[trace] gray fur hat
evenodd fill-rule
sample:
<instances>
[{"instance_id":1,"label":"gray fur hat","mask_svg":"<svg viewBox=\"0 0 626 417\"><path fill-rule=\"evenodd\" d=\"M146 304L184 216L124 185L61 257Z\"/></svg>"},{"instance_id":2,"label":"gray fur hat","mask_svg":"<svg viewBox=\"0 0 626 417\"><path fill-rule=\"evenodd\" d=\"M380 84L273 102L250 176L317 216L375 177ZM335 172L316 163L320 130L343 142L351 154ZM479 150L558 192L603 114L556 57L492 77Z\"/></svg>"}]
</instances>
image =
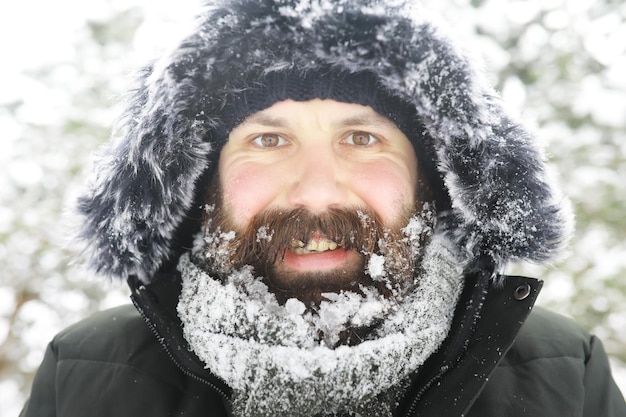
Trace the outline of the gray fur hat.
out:
<instances>
[{"instance_id":1,"label":"gray fur hat","mask_svg":"<svg viewBox=\"0 0 626 417\"><path fill-rule=\"evenodd\" d=\"M153 281L157 271L170 265L189 247L193 233L198 230L203 194L229 130L248 114L292 95L287 91L257 105L246 97L247 91L268 91L267 84L284 76L305 78L307 74L332 74L349 80L366 74L374 80L375 94L351 95L349 101L371 105L375 110L394 118L394 101L410 107L409 120L396 121L413 141L420 159L431 161L431 182L440 182L445 195L438 211L438 229L448 234L471 271L486 268L495 273L511 260L547 261L558 253L572 229L569 205L552 185L541 154L529 132L507 114L496 95L484 80L470 56L458 47L440 26L410 4L387 6L379 0L235 0L210 4L199 17L196 29L175 48L140 72L137 87L131 93L115 139L108 146L94 169L97 173L85 194L79 200L79 211L83 218L80 237L86 241L90 267L103 274L126 279L133 274L146 284ZM337 98L336 90L327 97Z\"/></svg>"}]
</instances>

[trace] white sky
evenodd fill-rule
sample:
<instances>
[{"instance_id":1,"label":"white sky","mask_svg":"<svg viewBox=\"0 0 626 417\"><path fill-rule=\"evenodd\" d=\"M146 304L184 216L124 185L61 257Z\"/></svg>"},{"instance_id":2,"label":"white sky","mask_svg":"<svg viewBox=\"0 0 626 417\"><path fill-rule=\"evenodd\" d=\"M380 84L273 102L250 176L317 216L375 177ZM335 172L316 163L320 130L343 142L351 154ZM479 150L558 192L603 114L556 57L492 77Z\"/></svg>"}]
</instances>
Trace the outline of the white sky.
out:
<instances>
[{"instance_id":1,"label":"white sky","mask_svg":"<svg viewBox=\"0 0 626 417\"><path fill-rule=\"evenodd\" d=\"M99 20L105 18L114 10L122 10L135 6L144 7L146 12L145 21L137 37L135 48L139 56L134 55L138 61L153 54L158 45L168 42L185 26L180 23L192 16L192 11L198 7L198 0L178 0L174 9L170 0L92 0L88 1L76 0L58 0L53 2L45 0L21 0L13 2L5 1L0 4L0 56L3 63L0 67L0 103L21 95L20 73L26 69L35 69L46 63L70 61L74 58L75 51L73 43L81 26L89 19Z\"/></svg>"}]
</instances>

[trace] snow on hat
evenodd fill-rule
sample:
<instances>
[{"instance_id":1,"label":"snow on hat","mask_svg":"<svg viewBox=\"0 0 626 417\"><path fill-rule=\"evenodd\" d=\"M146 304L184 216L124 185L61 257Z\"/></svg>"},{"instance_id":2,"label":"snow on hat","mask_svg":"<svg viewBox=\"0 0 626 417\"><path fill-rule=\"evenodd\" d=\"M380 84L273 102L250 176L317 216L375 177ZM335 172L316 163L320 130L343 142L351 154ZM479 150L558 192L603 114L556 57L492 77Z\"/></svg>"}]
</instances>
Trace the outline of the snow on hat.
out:
<instances>
[{"instance_id":1,"label":"snow on hat","mask_svg":"<svg viewBox=\"0 0 626 417\"><path fill-rule=\"evenodd\" d=\"M430 161L435 180L443 178L451 204L438 213L438 229L450 236L470 270L485 267L496 271L512 260L546 261L559 252L571 229L569 207L550 180L543 158L529 132L506 112L493 90L484 82L470 55L460 49L424 12L396 1L388 7L378 0L347 0L335 3L319 0L237 0L208 4L195 30L172 51L141 71L137 87L132 92L118 130L119 136L109 145L95 169L97 173L86 193L79 199L79 211L84 219L80 237L86 241L92 269L109 276L124 278L134 275L145 283L153 282L157 270L171 264L189 246L191 235L198 229L204 186L212 174L227 131L249 113L265 107L275 99L254 104L254 91L279 92L298 84L290 82L279 84L277 80L318 78L330 71L328 82L313 85L316 97L332 86L331 96L339 99L342 81L372 76L375 87L364 102L396 122L401 129L413 129L408 136L417 148L418 157ZM360 89L350 88L348 102L361 102ZM273 88L262 88L264 81Z\"/></svg>"}]
</instances>

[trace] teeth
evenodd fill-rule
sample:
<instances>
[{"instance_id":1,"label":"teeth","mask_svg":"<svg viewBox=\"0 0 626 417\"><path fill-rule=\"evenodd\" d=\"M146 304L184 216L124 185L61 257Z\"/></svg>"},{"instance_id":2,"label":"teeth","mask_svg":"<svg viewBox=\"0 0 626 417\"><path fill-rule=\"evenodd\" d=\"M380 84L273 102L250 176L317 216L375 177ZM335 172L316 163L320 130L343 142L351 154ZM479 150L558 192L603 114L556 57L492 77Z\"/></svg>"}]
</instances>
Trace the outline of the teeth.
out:
<instances>
[{"instance_id":1,"label":"teeth","mask_svg":"<svg viewBox=\"0 0 626 417\"><path fill-rule=\"evenodd\" d=\"M321 240L319 241L309 241L307 245L306 249L310 251L314 251L321 252L327 250L328 244L326 241Z\"/></svg>"},{"instance_id":2,"label":"teeth","mask_svg":"<svg viewBox=\"0 0 626 417\"><path fill-rule=\"evenodd\" d=\"M315 252L321 253L330 250L335 250L339 245L335 242L324 238L322 239L309 241L306 245L301 241L295 239L291 241L291 247L295 254L306 254L310 253Z\"/></svg>"},{"instance_id":3,"label":"teeth","mask_svg":"<svg viewBox=\"0 0 626 417\"><path fill-rule=\"evenodd\" d=\"M302 241L294 239L292 239L290 243L291 248L300 248L304 247L304 243Z\"/></svg>"}]
</instances>

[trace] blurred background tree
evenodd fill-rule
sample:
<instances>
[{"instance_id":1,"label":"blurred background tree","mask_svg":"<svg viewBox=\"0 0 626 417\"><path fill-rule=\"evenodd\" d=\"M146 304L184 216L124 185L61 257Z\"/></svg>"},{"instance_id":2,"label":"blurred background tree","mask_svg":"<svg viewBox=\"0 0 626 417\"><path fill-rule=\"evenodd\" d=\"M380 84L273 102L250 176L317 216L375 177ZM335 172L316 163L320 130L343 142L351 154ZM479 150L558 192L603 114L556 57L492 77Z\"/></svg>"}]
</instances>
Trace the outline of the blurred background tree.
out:
<instances>
[{"instance_id":1,"label":"blurred background tree","mask_svg":"<svg viewBox=\"0 0 626 417\"><path fill-rule=\"evenodd\" d=\"M60 50L46 61L47 54L37 49L22 49L16 34L3 34L4 42L18 42L9 59L33 60L34 64L26 63L14 77L2 81L0 111L2 142L0 189L0 256L2 268L0 277L0 408L23 402L48 339L65 326L100 308L122 302L121 290L110 291L112 286L89 277L73 263L76 251L70 241L72 224L65 219L64 211L70 210L77 191L87 175L92 154L99 144L107 139L114 116L112 102L113 92L123 87L124 56L128 51L136 29L142 23L142 12L136 8L118 11L111 8L102 20L83 21L74 28L70 45L49 44L44 33L31 26L30 36L37 36L41 47ZM11 14L3 13L3 19L9 19ZM40 52L44 59L37 63Z\"/></svg>"},{"instance_id":2,"label":"blurred background tree","mask_svg":"<svg viewBox=\"0 0 626 417\"><path fill-rule=\"evenodd\" d=\"M75 199L90 173L92 162L99 146L107 140L116 117L119 98L129 83L134 70L158 49L162 37L175 34L176 14L184 9L178 4L176 11L165 12L166 2L153 2L148 9L148 2L101 0L90 2L63 0L61 4L33 0L0 5L0 50L3 56L3 65L0 69L0 130L2 134L0 160L0 416L17 415L28 394L33 376L41 360L46 344L58 331L97 310L129 301L124 283L111 283L86 272L77 261L78 247L72 242L75 217L72 212Z\"/></svg>"},{"instance_id":3,"label":"blurred background tree","mask_svg":"<svg viewBox=\"0 0 626 417\"><path fill-rule=\"evenodd\" d=\"M11 4L0 6L0 49L10 66L0 71L0 130L3 136L0 163L0 403L7 416L18 414L48 341L63 328L97 310L128 301L124 284L106 282L90 275L76 263L77 250L72 244L72 205L91 168L94 151L107 139L116 114L117 97L124 92L133 72L145 59L178 37L196 0L189 0L173 9L169 2L97 0L83 4L67 0L47 6L43 1L29 0L18 13ZM626 334L626 215L626 77L626 5L617 0L446 0L423 0L426 5L438 11L469 45L483 55L487 74L501 92L507 105L536 130L576 212L577 228L569 257L547 269L518 265L511 272L535 275L547 281L539 303L571 316L602 338L612 358L623 392L626 388ZM70 35L58 41L49 30L61 27ZM41 19L34 19L31 11L36 9Z\"/></svg>"},{"instance_id":4,"label":"blurred background tree","mask_svg":"<svg viewBox=\"0 0 626 417\"><path fill-rule=\"evenodd\" d=\"M602 339L611 357L615 374L622 391L626 392L626 266L626 72L626 3L620 0L524 0L520 1L454 0L444 2L425 0L429 6L436 9L484 56L487 73L509 107L534 129L545 148L546 154L558 175L566 196L571 199L576 217L576 232L572 240L569 257L547 269L521 264L513 267L510 272L540 277L546 281L539 303L573 318Z\"/></svg>"}]
</instances>

